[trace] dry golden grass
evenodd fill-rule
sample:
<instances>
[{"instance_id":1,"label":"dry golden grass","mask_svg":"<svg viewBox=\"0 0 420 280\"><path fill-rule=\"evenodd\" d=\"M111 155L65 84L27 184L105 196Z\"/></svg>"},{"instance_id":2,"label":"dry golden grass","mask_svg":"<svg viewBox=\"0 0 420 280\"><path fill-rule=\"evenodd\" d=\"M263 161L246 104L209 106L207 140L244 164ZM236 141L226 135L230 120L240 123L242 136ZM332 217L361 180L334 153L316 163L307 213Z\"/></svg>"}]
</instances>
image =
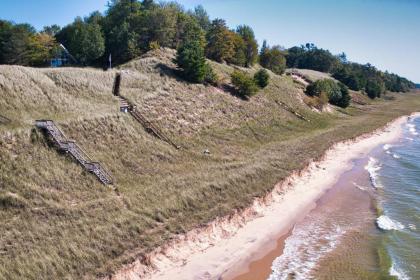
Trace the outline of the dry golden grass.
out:
<instances>
[{"instance_id":1,"label":"dry golden grass","mask_svg":"<svg viewBox=\"0 0 420 280\"><path fill-rule=\"evenodd\" d=\"M304 69L290 68L292 69L287 69L286 73L289 73L296 72L300 74L308 80L314 82L321 79L333 79L330 74L317 71L308 69Z\"/></svg>"},{"instance_id":2,"label":"dry golden grass","mask_svg":"<svg viewBox=\"0 0 420 280\"><path fill-rule=\"evenodd\" d=\"M189 84L177 78L172 64L173 52L158 50L152 54L123 66L122 93L132 100L149 119L155 122L183 148L179 151L149 135L129 115L118 112L118 101L111 93L115 72L105 72L89 69L37 69L0 66L0 113L5 112L13 118L13 126L0 126L0 220L2 224L2 233L0 237L0 279L89 279L109 273L167 241L175 235L247 206L254 198L265 194L294 170L301 168L311 159L319 157L334 142L353 137L380 127L393 118L417 110L420 105L419 94L397 95L394 101L376 101L369 105L350 108L327 114L313 113L302 101L303 91L294 84L291 78L272 75L271 85L249 101L241 100L227 92L216 88ZM54 118L70 139L75 139L89 154L107 167L115 178L116 190L105 187L67 156L57 153L31 124L35 118ZM230 66L212 63L219 75L226 80L232 70ZM303 121L283 108L281 101L312 121ZM209 149L212 155L203 155L204 149Z\"/></svg>"},{"instance_id":3,"label":"dry golden grass","mask_svg":"<svg viewBox=\"0 0 420 280\"><path fill-rule=\"evenodd\" d=\"M111 71L107 72L91 69L78 69L74 68L56 69L39 69L17 66L0 66L0 113L13 120L14 127L19 127L23 125L27 127L33 125L35 119L48 118L65 121L69 119L80 118L93 118L101 116L105 114L114 114L118 108L118 103L116 98L110 97L115 73Z\"/></svg>"}]
</instances>

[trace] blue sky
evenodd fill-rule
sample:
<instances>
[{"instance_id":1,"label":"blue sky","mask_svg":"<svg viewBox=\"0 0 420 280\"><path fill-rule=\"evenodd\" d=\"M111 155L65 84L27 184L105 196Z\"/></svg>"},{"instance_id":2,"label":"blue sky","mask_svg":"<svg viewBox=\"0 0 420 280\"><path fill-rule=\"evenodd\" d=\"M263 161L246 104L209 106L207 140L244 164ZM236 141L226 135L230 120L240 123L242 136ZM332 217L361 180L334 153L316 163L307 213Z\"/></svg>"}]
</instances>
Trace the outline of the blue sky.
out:
<instances>
[{"instance_id":1,"label":"blue sky","mask_svg":"<svg viewBox=\"0 0 420 280\"><path fill-rule=\"evenodd\" d=\"M287 47L298 45L308 42L314 43L320 47L329 49L334 53L345 52L350 60L362 63L370 62L382 70L388 70L407 77L416 82L420 82L420 0L267 0L178 0L187 8L192 8L201 3L213 18L217 17L226 19L229 26L234 27L240 24L247 24L253 27L259 41L267 39L270 45L278 44ZM21 22L28 22L32 24L39 30L45 25L56 23L62 26L70 22L78 15L86 15L95 10L105 11L107 0L0 0L0 18Z\"/></svg>"}]
</instances>

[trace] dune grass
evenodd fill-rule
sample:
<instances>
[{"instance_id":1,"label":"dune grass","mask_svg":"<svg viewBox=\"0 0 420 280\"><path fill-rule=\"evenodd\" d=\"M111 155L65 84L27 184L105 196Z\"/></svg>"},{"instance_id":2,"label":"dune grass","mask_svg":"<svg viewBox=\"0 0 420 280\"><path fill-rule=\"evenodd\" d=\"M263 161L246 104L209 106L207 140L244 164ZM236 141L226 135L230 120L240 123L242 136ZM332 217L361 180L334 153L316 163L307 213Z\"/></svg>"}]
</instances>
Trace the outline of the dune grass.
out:
<instances>
[{"instance_id":1,"label":"dune grass","mask_svg":"<svg viewBox=\"0 0 420 280\"><path fill-rule=\"evenodd\" d=\"M170 240L175 235L248 206L254 198L262 196L293 171L304 167L310 160L318 157L335 142L357 136L375 129L398 116L410 113L420 108L419 94L395 95L396 99L391 101L379 100L363 106L359 105L329 114L314 113L302 101L303 91L294 84L291 78L272 75L271 84L248 102L217 88L189 84L175 77L172 52L160 51L122 67L122 93L138 106L139 110L185 148L177 150L146 133L143 128L128 115L118 112L118 101L111 93L114 73L87 69L70 69L46 70L0 66L0 112L8 112L15 125L0 127L0 220L2 224L2 233L0 237L0 279L90 279L108 274ZM56 152L31 124L35 118L54 118L67 136L78 142L89 154L107 167L116 181L115 189L105 187L67 156ZM279 102L283 102L306 117L312 122L303 121L282 107ZM232 70L229 66L213 64L222 79L227 77ZM210 155L202 153L208 148Z\"/></svg>"}]
</instances>

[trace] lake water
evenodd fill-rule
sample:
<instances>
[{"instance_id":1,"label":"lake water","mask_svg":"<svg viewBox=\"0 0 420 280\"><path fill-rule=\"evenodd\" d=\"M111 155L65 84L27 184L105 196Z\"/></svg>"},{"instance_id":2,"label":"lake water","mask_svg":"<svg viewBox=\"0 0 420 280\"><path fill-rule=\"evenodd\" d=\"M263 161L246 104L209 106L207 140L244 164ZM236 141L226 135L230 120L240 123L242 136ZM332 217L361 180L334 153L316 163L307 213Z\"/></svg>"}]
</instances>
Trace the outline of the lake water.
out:
<instances>
[{"instance_id":1,"label":"lake water","mask_svg":"<svg viewBox=\"0 0 420 280\"><path fill-rule=\"evenodd\" d=\"M416 118L404 125L404 132L399 141L378 147L367 157L356 160L352 169L341 176L338 184L319 200L317 208L295 226L290 236L286 239L283 253L273 262L270 280L291 279L420 279L420 233L418 229L420 225L420 118Z\"/></svg>"}]
</instances>

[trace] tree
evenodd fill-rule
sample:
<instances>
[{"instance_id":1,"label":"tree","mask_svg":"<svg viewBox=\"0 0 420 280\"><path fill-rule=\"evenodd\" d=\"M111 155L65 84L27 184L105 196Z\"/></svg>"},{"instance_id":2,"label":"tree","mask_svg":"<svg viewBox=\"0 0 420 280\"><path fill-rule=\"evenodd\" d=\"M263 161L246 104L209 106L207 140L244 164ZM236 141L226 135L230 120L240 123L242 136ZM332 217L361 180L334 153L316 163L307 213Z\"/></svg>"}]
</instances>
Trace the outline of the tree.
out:
<instances>
[{"instance_id":1,"label":"tree","mask_svg":"<svg viewBox=\"0 0 420 280\"><path fill-rule=\"evenodd\" d=\"M288 50L287 55L287 66L293 68L310 69L314 70L328 73L334 71L335 67L340 63L338 58L330 53L328 50L317 48L314 44L308 43L306 45L299 47L293 47Z\"/></svg>"},{"instance_id":2,"label":"tree","mask_svg":"<svg viewBox=\"0 0 420 280\"><path fill-rule=\"evenodd\" d=\"M237 65L243 67L245 67L247 63L246 52L246 46L245 42L240 35L231 31L229 31L229 37L232 40L234 47L233 57L227 57L226 60L227 63Z\"/></svg>"},{"instance_id":3,"label":"tree","mask_svg":"<svg viewBox=\"0 0 420 280\"><path fill-rule=\"evenodd\" d=\"M338 83L339 86L341 91L341 95L342 95L341 99L337 100L338 101L334 104L336 105L343 108L347 108L350 104L351 98L348 88L342 83Z\"/></svg>"},{"instance_id":4,"label":"tree","mask_svg":"<svg viewBox=\"0 0 420 280\"><path fill-rule=\"evenodd\" d=\"M225 62L230 59L235 55L235 47L234 36L231 31L227 27L225 21L221 19L215 19L212 23L208 32L207 33L207 43L206 53L207 57L214 60L218 62Z\"/></svg>"},{"instance_id":5,"label":"tree","mask_svg":"<svg viewBox=\"0 0 420 280\"><path fill-rule=\"evenodd\" d=\"M54 36L61 31L61 27L58 25L54 24L50 26L44 26L42 32L43 33L45 33L51 36Z\"/></svg>"},{"instance_id":6,"label":"tree","mask_svg":"<svg viewBox=\"0 0 420 280\"><path fill-rule=\"evenodd\" d=\"M80 18L77 18L73 23L65 27L61 31L57 36L58 40L65 45L70 52L78 61L84 65L90 64L103 55L105 50L105 41L101 32L101 28L98 24L94 23L90 24L85 22Z\"/></svg>"},{"instance_id":7,"label":"tree","mask_svg":"<svg viewBox=\"0 0 420 280\"><path fill-rule=\"evenodd\" d=\"M338 83L331 79L323 79L315 82L308 86L306 92L310 96L321 97L324 93L328 98L329 103L339 106L344 108L348 106L350 101L350 96L348 90L346 86L340 83Z\"/></svg>"},{"instance_id":8,"label":"tree","mask_svg":"<svg viewBox=\"0 0 420 280\"><path fill-rule=\"evenodd\" d=\"M141 47L140 42L143 43L140 39L139 32L134 29L136 25L140 30L143 23L144 24L142 8L142 4L138 1L126 0L112 0L108 7L105 18L102 21L101 25L103 30L105 41L105 53L107 58L110 53L115 64L123 63L135 57L141 53L142 47L146 49L149 45L149 42L145 42Z\"/></svg>"},{"instance_id":9,"label":"tree","mask_svg":"<svg viewBox=\"0 0 420 280\"><path fill-rule=\"evenodd\" d=\"M192 82L199 83L204 83L202 82L213 84L217 82L217 77L210 66L207 63L205 57L205 43L204 32L195 20L186 22L185 29L183 33L181 44L178 48L176 62L178 66L183 69L183 74L186 79Z\"/></svg>"},{"instance_id":10,"label":"tree","mask_svg":"<svg viewBox=\"0 0 420 280\"><path fill-rule=\"evenodd\" d=\"M89 16L84 19L85 22L89 24L97 24L101 26L102 26L105 18L104 17L99 11L93 11Z\"/></svg>"},{"instance_id":11,"label":"tree","mask_svg":"<svg viewBox=\"0 0 420 280\"><path fill-rule=\"evenodd\" d=\"M232 84L233 84L238 94L239 95L244 98L248 98L254 95L258 92L258 87L255 82L254 79L244 72L242 71L234 71L231 75Z\"/></svg>"},{"instance_id":12,"label":"tree","mask_svg":"<svg viewBox=\"0 0 420 280\"><path fill-rule=\"evenodd\" d=\"M186 13L181 13L181 11L178 15L177 20L176 32L175 45L177 49L183 42L194 40L199 41L201 45L205 48L206 43L204 30L201 27L197 21L194 17Z\"/></svg>"},{"instance_id":13,"label":"tree","mask_svg":"<svg viewBox=\"0 0 420 280\"><path fill-rule=\"evenodd\" d=\"M16 24L16 25L6 21L0 21L0 63L7 64L30 65L30 59L28 55L30 49L29 46L32 38L36 33L35 29L29 24Z\"/></svg>"},{"instance_id":14,"label":"tree","mask_svg":"<svg viewBox=\"0 0 420 280\"><path fill-rule=\"evenodd\" d=\"M28 60L28 64L31 66L43 66L48 65L49 61L58 51L59 47L54 37L46 33L38 33L30 38L28 45L28 54L27 52Z\"/></svg>"},{"instance_id":15,"label":"tree","mask_svg":"<svg viewBox=\"0 0 420 280\"><path fill-rule=\"evenodd\" d=\"M210 27L211 23L209 16L205 9L204 9L202 5L198 5L198 7L197 5L192 13L191 11L191 14L197 21L200 26L204 31L208 31Z\"/></svg>"},{"instance_id":16,"label":"tree","mask_svg":"<svg viewBox=\"0 0 420 280\"><path fill-rule=\"evenodd\" d=\"M257 85L261 88L265 88L269 83L269 79L270 77L268 71L264 69L260 69L254 76L254 80Z\"/></svg>"},{"instance_id":17,"label":"tree","mask_svg":"<svg viewBox=\"0 0 420 280\"><path fill-rule=\"evenodd\" d=\"M383 81L372 79L371 79L367 82L365 90L368 96L372 99L378 98L382 96L381 95L385 90L385 86Z\"/></svg>"},{"instance_id":18,"label":"tree","mask_svg":"<svg viewBox=\"0 0 420 280\"><path fill-rule=\"evenodd\" d=\"M205 74L205 65L206 63L204 54L204 50L200 43L196 41L189 41L181 46L178 50L176 62L179 67L183 69L183 73L185 78L191 82L200 83L204 82Z\"/></svg>"},{"instance_id":19,"label":"tree","mask_svg":"<svg viewBox=\"0 0 420 280\"><path fill-rule=\"evenodd\" d=\"M261 66L270 70L279 75L283 74L286 68L286 60L284 52L281 50L280 46L275 46L271 48L266 45L265 45L260 54L260 62Z\"/></svg>"},{"instance_id":20,"label":"tree","mask_svg":"<svg viewBox=\"0 0 420 280\"><path fill-rule=\"evenodd\" d=\"M258 56L258 44L255 38L255 36L254 32L251 27L244 25L242 25L237 28L236 32L240 35L244 42L245 46L244 50L246 61L245 66L248 67L252 66L256 63Z\"/></svg>"},{"instance_id":21,"label":"tree","mask_svg":"<svg viewBox=\"0 0 420 280\"><path fill-rule=\"evenodd\" d=\"M153 0L143 0L142 5L141 5L143 9L151 9L155 7L156 7L156 5Z\"/></svg>"},{"instance_id":22,"label":"tree","mask_svg":"<svg viewBox=\"0 0 420 280\"><path fill-rule=\"evenodd\" d=\"M148 46L150 42L157 42L160 46L165 47L176 47L176 43L175 39L177 34L177 25L178 15L181 11L181 7L174 3L167 3L160 6L155 6L147 11L141 16L143 20L136 26L135 30L140 36L140 40Z\"/></svg>"}]
</instances>

